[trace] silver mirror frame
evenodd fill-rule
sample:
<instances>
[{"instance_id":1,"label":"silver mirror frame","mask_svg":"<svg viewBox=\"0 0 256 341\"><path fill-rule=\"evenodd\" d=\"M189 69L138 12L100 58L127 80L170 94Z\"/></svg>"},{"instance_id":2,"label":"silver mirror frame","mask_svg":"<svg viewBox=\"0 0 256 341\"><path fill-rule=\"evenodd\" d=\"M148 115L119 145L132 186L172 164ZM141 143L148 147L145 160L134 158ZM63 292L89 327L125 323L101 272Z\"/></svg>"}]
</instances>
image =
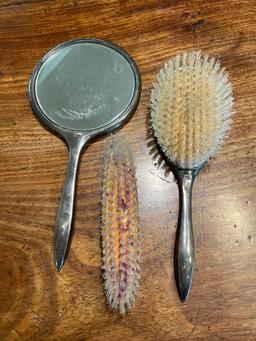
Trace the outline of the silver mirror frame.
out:
<instances>
[{"instance_id":1,"label":"silver mirror frame","mask_svg":"<svg viewBox=\"0 0 256 341\"><path fill-rule=\"evenodd\" d=\"M139 71L134 61L128 53L118 46L110 42L92 38L82 38L68 41L57 46L44 55L42 59L36 65L29 79L29 90L28 88L30 103L33 111L44 126L48 127L62 137L65 141L69 150L69 162L64 189L62 195L59 208L57 215L54 236L54 258L56 270L59 272L64 264L72 224L75 193L76 178L79 160L83 148L87 141L101 134L109 133L121 126L136 109L139 102L141 90L141 80ZM64 48L80 43L93 43L100 44L115 50L125 58L133 70L134 78L134 92L131 100L127 107L122 114L105 125L95 130L86 130L68 129L61 126L51 120L41 109L36 97L35 86L38 74L43 65L55 54Z\"/></svg>"},{"instance_id":2,"label":"silver mirror frame","mask_svg":"<svg viewBox=\"0 0 256 341\"><path fill-rule=\"evenodd\" d=\"M77 39L71 40L58 45L43 56L43 57L36 65L33 71L29 80L29 97L31 105L33 111L42 122L43 123L62 136L68 144L70 137L70 131L77 133L85 134L85 132L91 137L98 135L102 133L108 133L119 127L131 113L135 111L138 104L140 98L141 88L141 79L139 71L133 59L128 53L118 46L110 42L98 39L92 38L81 38ZM113 121L96 130L87 130L67 129L57 124L47 117L41 109L38 103L35 92L35 85L38 74L43 65L47 61L57 52L67 47L77 44L84 43L83 42L100 44L113 49L123 55L128 62L131 67L133 71L135 83L134 88L134 93L131 101L123 113L115 120L115 124L113 126Z\"/></svg>"}]
</instances>

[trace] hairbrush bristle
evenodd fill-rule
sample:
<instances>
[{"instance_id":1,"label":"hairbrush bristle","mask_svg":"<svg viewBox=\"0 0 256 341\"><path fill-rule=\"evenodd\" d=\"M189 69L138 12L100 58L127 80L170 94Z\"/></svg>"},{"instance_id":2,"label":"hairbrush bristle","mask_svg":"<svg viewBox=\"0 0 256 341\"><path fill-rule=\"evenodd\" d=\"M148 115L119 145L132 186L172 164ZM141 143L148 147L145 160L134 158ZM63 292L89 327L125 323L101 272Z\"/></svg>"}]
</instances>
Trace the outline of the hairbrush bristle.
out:
<instances>
[{"instance_id":1,"label":"hairbrush bristle","mask_svg":"<svg viewBox=\"0 0 256 341\"><path fill-rule=\"evenodd\" d=\"M112 309L118 309L123 316L127 310L131 308L136 293L139 287L140 273L140 239L138 209L137 190L134 165L131 154L128 147L125 142L113 137L106 146L105 153L102 197L102 226L101 230L102 236L103 260L103 269L104 285L108 303Z\"/></svg>"},{"instance_id":2,"label":"hairbrush bristle","mask_svg":"<svg viewBox=\"0 0 256 341\"><path fill-rule=\"evenodd\" d=\"M219 61L206 55L202 56L200 51L190 53L186 53L179 55L165 63L157 76L157 80L151 93L151 113L153 129L158 142L169 159L181 168L193 168L215 155L229 129L232 119L233 112L232 111L233 101L231 85L229 81L227 72L221 67Z\"/></svg>"}]
</instances>

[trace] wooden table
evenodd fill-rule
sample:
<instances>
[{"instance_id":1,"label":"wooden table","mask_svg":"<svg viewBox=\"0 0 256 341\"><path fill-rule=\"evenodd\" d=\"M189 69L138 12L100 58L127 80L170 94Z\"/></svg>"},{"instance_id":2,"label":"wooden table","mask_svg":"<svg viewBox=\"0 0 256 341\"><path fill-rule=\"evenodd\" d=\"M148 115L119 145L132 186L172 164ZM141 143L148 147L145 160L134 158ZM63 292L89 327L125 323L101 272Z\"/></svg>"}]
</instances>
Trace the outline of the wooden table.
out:
<instances>
[{"instance_id":1,"label":"wooden table","mask_svg":"<svg viewBox=\"0 0 256 341\"><path fill-rule=\"evenodd\" d=\"M104 340L108 341L175 340L256 340L256 256L255 181L256 103L255 99L256 63L256 2L252 0L177 1L173 0L124 1L46 0L0 0L0 168L0 340ZM103 150L105 139L99 139L89 145L82 158L78 182L76 211L71 249L62 272L57 274L53 266L52 253L53 228L66 170L67 151L63 142L47 131L38 123L30 108L27 93L28 78L35 64L49 49L62 42L76 37L93 37L110 40L125 48L134 58L141 72L143 84L141 101L135 115L118 134L124 135L133 147L136 160L143 250L141 288L133 310L124 318L108 311L103 291L100 265L100 200ZM216 159L211 161L194 184L193 215L197 266L192 292L187 303L181 303L177 295L173 270L173 257L178 208L178 190L172 174L168 174L161 168L149 134L149 95L153 80L161 64L169 58L185 50L199 49L219 58L229 73L233 85L236 115L231 133Z\"/></svg>"}]
</instances>

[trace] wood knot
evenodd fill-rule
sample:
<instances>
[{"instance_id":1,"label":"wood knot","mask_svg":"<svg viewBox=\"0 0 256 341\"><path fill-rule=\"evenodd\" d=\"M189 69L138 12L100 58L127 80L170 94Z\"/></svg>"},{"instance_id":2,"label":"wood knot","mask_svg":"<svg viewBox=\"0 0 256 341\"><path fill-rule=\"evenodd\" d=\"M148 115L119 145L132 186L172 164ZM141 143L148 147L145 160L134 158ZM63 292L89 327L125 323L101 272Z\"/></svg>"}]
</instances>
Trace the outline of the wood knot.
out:
<instances>
[{"instance_id":1,"label":"wood knot","mask_svg":"<svg viewBox=\"0 0 256 341\"><path fill-rule=\"evenodd\" d=\"M204 20L202 19L199 20L192 24L191 29L192 32L194 32L198 29L204 24Z\"/></svg>"},{"instance_id":2,"label":"wood knot","mask_svg":"<svg viewBox=\"0 0 256 341\"><path fill-rule=\"evenodd\" d=\"M204 19L200 19L195 22L191 24L188 24L184 26L185 28L185 30L193 32L196 32L204 23Z\"/></svg>"}]
</instances>

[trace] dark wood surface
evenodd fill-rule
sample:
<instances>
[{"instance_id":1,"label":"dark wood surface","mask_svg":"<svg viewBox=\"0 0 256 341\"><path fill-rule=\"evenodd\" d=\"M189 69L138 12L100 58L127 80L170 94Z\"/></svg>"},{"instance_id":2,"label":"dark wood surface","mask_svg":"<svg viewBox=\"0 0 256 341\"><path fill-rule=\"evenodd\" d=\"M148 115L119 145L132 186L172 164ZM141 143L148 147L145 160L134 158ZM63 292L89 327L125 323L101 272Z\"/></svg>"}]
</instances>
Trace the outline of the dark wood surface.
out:
<instances>
[{"instance_id":1,"label":"dark wood surface","mask_svg":"<svg viewBox=\"0 0 256 341\"><path fill-rule=\"evenodd\" d=\"M0 340L135 340L256 340L256 239L255 178L256 106L255 95L256 65L256 2L252 0L187 1L169 0L128 1L38 0L0 0L0 270ZM116 313L110 313L105 303L100 266L100 188L104 139L98 139L89 145L81 160L72 246L62 272L56 275L52 259L52 246L53 228L66 170L67 151L63 142L41 126L31 111L27 94L28 78L35 64L49 49L66 40L87 36L110 40L126 49L134 58L141 72L143 84L141 100L137 111L129 122L118 134L124 134L133 147L136 160L143 248L141 289L137 297L134 309L123 319ZM199 48L220 59L230 74L234 90L236 115L230 136L215 160L211 160L196 182L193 195L193 217L197 267L192 292L187 303L182 304L177 295L173 270L173 254L178 211L178 190L172 174L168 174L159 166L148 130L148 114L149 92L156 73L163 62L180 52Z\"/></svg>"}]
</instances>

